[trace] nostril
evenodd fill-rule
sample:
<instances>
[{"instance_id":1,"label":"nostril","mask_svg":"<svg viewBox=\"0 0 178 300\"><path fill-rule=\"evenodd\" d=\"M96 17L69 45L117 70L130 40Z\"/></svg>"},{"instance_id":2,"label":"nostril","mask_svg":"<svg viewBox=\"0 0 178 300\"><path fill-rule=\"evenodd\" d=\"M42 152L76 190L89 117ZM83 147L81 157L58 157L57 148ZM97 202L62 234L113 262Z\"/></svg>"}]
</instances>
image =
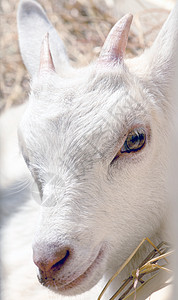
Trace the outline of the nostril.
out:
<instances>
[{"instance_id":1,"label":"nostril","mask_svg":"<svg viewBox=\"0 0 178 300\"><path fill-rule=\"evenodd\" d=\"M70 250L67 248L61 249L56 251L55 252L53 247L52 246L50 250L49 247L47 252L45 247L43 250L41 248L35 247L33 250L33 258L34 262L38 267L41 271L45 272L56 271L60 270L60 269L65 263L69 257L70 255Z\"/></svg>"},{"instance_id":2,"label":"nostril","mask_svg":"<svg viewBox=\"0 0 178 300\"><path fill-rule=\"evenodd\" d=\"M55 263L49 268L52 269L58 268L57 269L61 267L65 262L69 256L69 250L67 250L64 256L61 260L57 260L57 262L53 262Z\"/></svg>"}]
</instances>

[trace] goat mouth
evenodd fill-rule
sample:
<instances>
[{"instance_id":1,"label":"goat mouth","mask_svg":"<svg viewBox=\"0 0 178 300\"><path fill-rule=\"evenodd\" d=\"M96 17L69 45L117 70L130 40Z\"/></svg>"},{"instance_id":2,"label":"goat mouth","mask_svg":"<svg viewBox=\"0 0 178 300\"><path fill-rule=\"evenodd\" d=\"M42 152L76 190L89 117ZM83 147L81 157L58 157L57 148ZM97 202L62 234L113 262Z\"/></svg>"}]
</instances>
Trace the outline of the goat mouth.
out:
<instances>
[{"instance_id":1,"label":"goat mouth","mask_svg":"<svg viewBox=\"0 0 178 300\"><path fill-rule=\"evenodd\" d=\"M99 265L102 260L103 256L104 256L104 252L101 248L97 256L90 266L87 268L85 272L75 279L70 282L70 283L63 285L60 289L61 291L65 291L69 289L73 289L72 288L77 286L79 285L92 274L93 270L95 269L97 265Z\"/></svg>"},{"instance_id":2,"label":"goat mouth","mask_svg":"<svg viewBox=\"0 0 178 300\"><path fill-rule=\"evenodd\" d=\"M52 278L48 278L48 279L44 281L42 280L38 277L39 280L41 284L47 287L57 293L63 293L67 295L71 289L71 295L72 293L72 289L74 289L84 283L84 281L89 279L90 277L93 278L92 274L96 267L100 265L100 264L103 260L104 255L104 251L103 248L101 248L96 258L86 270L86 271L74 279L71 278L71 280L65 283L61 284L62 283L57 280L59 279ZM97 277L96 282L95 280L94 284L92 279L92 284L93 282L92 286L90 288L95 285L100 278ZM102 271L100 277L102 277ZM80 292L81 294L81 289ZM77 290L76 293L77 295Z\"/></svg>"}]
</instances>

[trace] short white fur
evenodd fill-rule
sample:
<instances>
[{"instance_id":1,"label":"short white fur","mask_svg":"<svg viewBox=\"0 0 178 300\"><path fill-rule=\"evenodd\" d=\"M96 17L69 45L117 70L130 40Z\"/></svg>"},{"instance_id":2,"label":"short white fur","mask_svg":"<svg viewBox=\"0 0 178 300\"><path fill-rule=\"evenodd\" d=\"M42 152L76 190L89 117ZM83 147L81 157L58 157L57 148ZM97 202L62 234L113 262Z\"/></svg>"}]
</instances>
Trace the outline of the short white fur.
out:
<instances>
[{"instance_id":1,"label":"short white fur","mask_svg":"<svg viewBox=\"0 0 178 300\"><path fill-rule=\"evenodd\" d=\"M57 291L66 295L73 295L83 293L89 290L100 280L100 288L96 290L98 294L106 282L130 254L143 238L148 236L156 244L163 240L170 240L165 229L169 215L169 203L167 187L167 172L169 160L169 145L168 140L171 123L170 116L171 111L170 104L171 94L169 88L174 77L175 42L178 38L178 31L177 26L178 16L177 7L173 10L152 47L141 56L131 60L126 60L113 66L105 65L95 62L85 68L74 70L70 65L63 44L39 4L35 1L22 0L19 8L18 21L20 48L24 62L31 76L31 92L27 108L19 126L19 140L24 157L28 160L29 167L43 193L40 211L33 244L34 248L40 245L46 249L45 255L50 257L52 244L58 245L59 249L67 246L73 248L73 257L70 261L56 276L56 286L63 281L69 282L84 273L93 262L102 248L102 257L87 278L81 284L65 291ZM139 126L145 128L147 135L147 141L144 149L136 153L121 156L111 165L113 159L123 144L128 133L131 129ZM39 76L40 54L41 44L46 32L49 32L50 49L56 72L49 72L43 76ZM143 249L127 268L122 280L145 253ZM118 280L105 297L111 296L122 278ZM39 30L35 30L37 23Z\"/></svg>"}]
</instances>

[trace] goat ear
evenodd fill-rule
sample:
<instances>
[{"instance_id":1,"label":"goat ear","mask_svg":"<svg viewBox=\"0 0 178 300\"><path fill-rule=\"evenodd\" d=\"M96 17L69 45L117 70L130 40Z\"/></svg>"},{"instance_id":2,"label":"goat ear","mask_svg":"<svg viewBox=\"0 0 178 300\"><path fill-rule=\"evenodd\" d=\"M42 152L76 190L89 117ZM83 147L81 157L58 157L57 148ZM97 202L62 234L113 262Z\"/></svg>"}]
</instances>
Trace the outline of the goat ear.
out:
<instances>
[{"instance_id":1,"label":"goat ear","mask_svg":"<svg viewBox=\"0 0 178 300\"><path fill-rule=\"evenodd\" d=\"M123 60L124 55L127 44L130 27L132 20L133 16L131 14L127 14L118 21L114 26L109 33L103 46L100 54L98 62L103 62L109 64L114 64L112 65L119 63Z\"/></svg>"},{"instance_id":2,"label":"goat ear","mask_svg":"<svg viewBox=\"0 0 178 300\"><path fill-rule=\"evenodd\" d=\"M69 67L68 59L65 51L64 46L56 31L48 19L44 11L40 5L36 1L32 0L21 0L18 10L18 19L17 17L18 24L18 28L20 49L24 63L30 74L32 76L38 72L40 64L40 54L41 50L42 42L46 33L49 32L49 40L50 50L52 58L55 68L56 72L60 73L63 68Z\"/></svg>"},{"instance_id":3,"label":"goat ear","mask_svg":"<svg viewBox=\"0 0 178 300\"><path fill-rule=\"evenodd\" d=\"M47 73L52 71L53 73L55 70L55 69L53 61L50 50L49 45L49 33L47 33L44 38L42 44L40 56L40 60L39 75L41 75L47 72Z\"/></svg>"},{"instance_id":4,"label":"goat ear","mask_svg":"<svg viewBox=\"0 0 178 300\"><path fill-rule=\"evenodd\" d=\"M164 24L157 37L151 48L145 51L140 57L133 59L127 62L133 69L136 74L144 80L150 82L150 86L159 90L163 95L168 96L169 91L171 82L174 78L176 62L176 52L178 40L178 3L170 14L168 18Z\"/></svg>"}]
</instances>

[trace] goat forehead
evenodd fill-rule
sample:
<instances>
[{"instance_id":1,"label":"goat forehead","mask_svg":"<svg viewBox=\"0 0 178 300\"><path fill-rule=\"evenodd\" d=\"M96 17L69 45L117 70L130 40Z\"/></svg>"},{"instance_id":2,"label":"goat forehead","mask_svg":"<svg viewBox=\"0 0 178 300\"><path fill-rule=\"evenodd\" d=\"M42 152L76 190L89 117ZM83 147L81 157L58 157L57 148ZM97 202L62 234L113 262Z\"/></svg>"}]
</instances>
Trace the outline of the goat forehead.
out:
<instances>
[{"instance_id":1,"label":"goat forehead","mask_svg":"<svg viewBox=\"0 0 178 300\"><path fill-rule=\"evenodd\" d=\"M58 110L55 104L54 107L50 102L48 106L35 110L33 110L28 112L23 120L22 132L25 124L25 126L28 135L29 131L34 135L39 137L42 134L48 135L55 134L58 136L69 134L80 136L94 131L100 133L100 129L105 127L112 131L112 127L114 130L116 123L118 130L132 122L136 118L140 116L144 112L145 106L131 96L123 89L116 92L111 95L107 93L103 93L96 98L96 95L83 94L83 97L78 98L73 104L64 106L59 104Z\"/></svg>"},{"instance_id":2,"label":"goat forehead","mask_svg":"<svg viewBox=\"0 0 178 300\"><path fill-rule=\"evenodd\" d=\"M112 69L114 70L106 69L96 70L96 68L87 68L78 72L73 74L71 78L61 78L56 74L45 76L40 80L34 80L34 84L32 86L32 98L35 99L32 107L44 113L52 113L52 110L60 114L71 108L79 110L88 110L94 108L96 109L104 104L106 104L107 98L116 93L117 101L120 97L119 92L122 94L124 90L128 93L131 88L135 95L139 90L138 85L139 85L134 76L127 70L120 66L119 69Z\"/></svg>"},{"instance_id":3,"label":"goat forehead","mask_svg":"<svg viewBox=\"0 0 178 300\"><path fill-rule=\"evenodd\" d=\"M136 87L132 79L128 82L128 76L123 76L126 74L101 74L92 77L88 75L85 79L81 78L77 80L67 80L62 85L60 79L55 77L43 84L41 88L37 87L35 91L32 91L31 99L26 113L22 122L21 130L27 144L30 143L30 147L33 148L39 146L45 145L44 149L45 153L49 149L48 145L59 150L60 146L60 152L65 151L76 153L80 147L83 153L87 152L93 154L94 148L90 145L96 142L103 150L106 140L113 139L113 135L119 136L120 132L131 123L143 114L145 106L142 102L142 96L138 84Z\"/></svg>"},{"instance_id":4,"label":"goat forehead","mask_svg":"<svg viewBox=\"0 0 178 300\"><path fill-rule=\"evenodd\" d=\"M118 72L110 70L106 72L95 72L91 71L80 75L76 74L77 78L67 79L61 79L56 75L50 76L39 83L38 81L32 89L32 93L29 107L30 119L34 115L38 115L38 119L40 117L54 120L66 115L67 119L72 118L82 117L85 115L96 115L100 111L104 112L103 107L109 110L114 105L120 104L125 96L128 101L128 93L130 97L128 104L133 105L136 100L136 102L141 99L139 83L135 79L130 73L122 68ZM125 105L124 109L126 109Z\"/></svg>"}]
</instances>

